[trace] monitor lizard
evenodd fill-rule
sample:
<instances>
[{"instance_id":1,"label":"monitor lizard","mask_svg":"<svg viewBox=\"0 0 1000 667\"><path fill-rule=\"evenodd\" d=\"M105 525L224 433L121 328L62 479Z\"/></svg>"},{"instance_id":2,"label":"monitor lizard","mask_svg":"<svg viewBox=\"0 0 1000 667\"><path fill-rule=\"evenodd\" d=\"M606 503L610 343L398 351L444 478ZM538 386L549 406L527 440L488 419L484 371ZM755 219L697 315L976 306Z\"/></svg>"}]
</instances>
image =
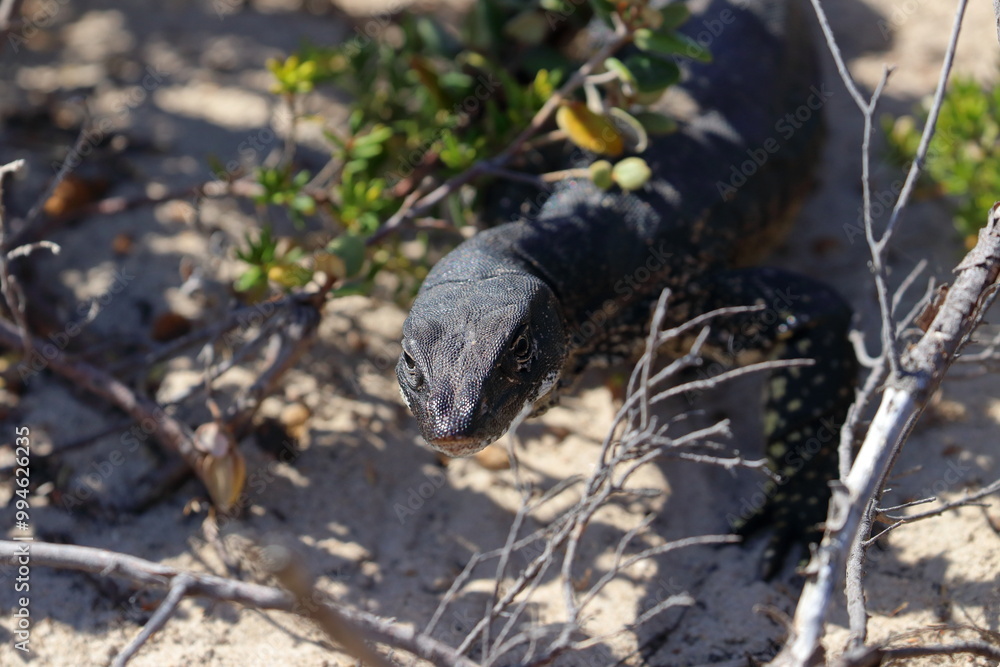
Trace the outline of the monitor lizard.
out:
<instances>
[{"instance_id":1,"label":"monitor lizard","mask_svg":"<svg viewBox=\"0 0 1000 667\"><path fill-rule=\"evenodd\" d=\"M773 527L772 541L765 553L765 575L772 575L790 544L814 537L817 523L824 519L829 490L827 480L835 474L837 431L853 398L858 365L847 335L853 313L836 291L815 279L774 268L751 268L783 238L812 183L823 135L822 108L830 93L820 81L818 61L802 11L793 0L714 0L681 29L693 38L711 42L712 64L691 63L680 86L697 108L676 133L652 138L643 156L653 172L649 183L638 191L602 190L585 178L562 181L535 216L492 227L465 241L432 267L403 326L402 352L396 370L403 396L429 445L453 457L474 454L505 433L519 413L541 414L594 357L626 349L629 340L642 342L656 299L665 287L673 291L667 318L670 325L723 306L762 305L764 309L715 319L711 341L718 356L737 363L746 357L815 359L813 366L775 369L765 381L763 422L770 466L784 479L768 502L743 528Z\"/></svg>"}]
</instances>

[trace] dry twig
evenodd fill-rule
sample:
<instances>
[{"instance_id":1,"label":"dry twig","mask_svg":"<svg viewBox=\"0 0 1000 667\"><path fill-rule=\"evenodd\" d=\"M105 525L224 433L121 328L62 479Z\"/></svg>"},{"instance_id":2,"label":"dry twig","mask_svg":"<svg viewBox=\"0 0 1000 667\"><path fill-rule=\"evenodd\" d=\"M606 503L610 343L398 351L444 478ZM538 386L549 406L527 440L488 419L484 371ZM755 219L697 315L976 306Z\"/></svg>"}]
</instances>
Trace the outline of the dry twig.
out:
<instances>
[{"instance_id":1,"label":"dry twig","mask_svg":"<svg viewBox=\"0 0 1000 667\"><path fill-rule=\"evenodd\" d=\"M965 345L995 296L992 286L1000 272L1000 222L997 217L1000 204L991 210L986 227L980 232L978 244L956 268L957 276L927 332L900 360L906 375L887 382L882 401L851 471L843 485L835 487L827 522L827 530L820 548L807 570L809 577L796 610L792 639L772 664L779 665L808 665L819 645L825 613L848 551L856 541L862 541L859 531L906 437L960 349ZM852 620L852 631L858 633L856 621ZM849 575L860 581L860 571Z\"/></svg>"},{"instance_id":2,"label":"dry twig","mask_svg":"<svg viewBox=\"0 0 1000 667\"><path fill-rule=\"evenodd\" d=\"M96 574L121 576L140 586L181 591L175 595L203 597L222 602L233 602L257 609L282 611L309 616L312 612L301 607L293 594L278 588L239 581L212 575L184 571L137 557L97 548L36 542L29 543L0 540L0 563L7 564L27 545L32 564L63 569L73 569ZM435 664L458 667L476 667L473 662L458 655L454 650L408 626L360 610L356 610L313 598L309 602L310 607L323 607L361 629L369 639L401 649ZM177 605L164 603L171 611Z\"/></svg>"},{"instance_id":3,"label":"dry twig","mask_svg":"<svg viewBox=\"0 0 1000 667\"><path fill-rule=\"evenodd\" d=\"M619 538L612 563L582 590L579 577L581 545L587 528L596 513L615 497L659 495L663 491L629 488L628 481L642 466L667 457L688 458L726 467L764 468L766 461L747 461L738 456L718 456L704 446L710 439L729 436L727 420L680 436L668 432L671 423L661 424L650 413L649 406L675 394L708 389L736 375L767 370L782 366L808 364L808 360L765 362L703 380L695 380L670 389L659 389L684 369L701 363L699 354L709 335L708 325L716 317L760 309L756 307L725 308L705 314L673 329L662 330L670 291L665 291L658 302L648 335L645 353L633 370L626 397L603 443L594 470L587 479L567 479L536 500L524 489L525 500L514 519L505 546L492 552L475 554L441 602L425 631L430 634L479 564L488 559L499 558L493 601L485 616L475 624L457 650L464 654L477 640L482 646L482 664L489 665L511 658L513 651L521 664L546 664L562 653L583 650L626 630L634 629L667 608L694 602L685 592L671 595L637 618L600 636L586 637L582 625L588 609L609 583L639 562L662 553L693 545L737 542L738 538L731 535L699 536L646 547L627 555L639 536L647 535L648 517ZM521 620L540 582L549 572L558 570L565 611L563 621L542 627L526 627ZM578 486L579 501L542 528L523 538L518 535L527 518L547 502ZM699 331L692 351L654 373L652 367L658 351L670 341ZM514 553L535 552L529 563L510 581L506 571Z\"/></svg>"},{"instance_id":4,"label":"dry twig","mask_svg":"<svg viewBox=\"0 0 1000 667\"><path fill-rule=\"evenodd\" d=\"M808 569L809 579L798 602L790 641L772 664L803 666L815 661L827 608L843 564L847 562L847 592L852 646L861 646L865 640L867 621L862 580L865 555L862 533L868 529L875 504L895 457L934 390L980 320L991 298L988 294L1000 259L1000 248L994 211L976 247L958 267L959 276L925 335L900 358L895 304L889 300L885 263L887 249L922 167L942 103L967 0L959 1L934 100L916 155L883 234L876 239L871 213L869 162L874 110L889 73L887 69L875 93L866 102L847 70L819 0L811 0L844 84L864 116L865 130L862 152L865 234L871 255L881 314L883 347L880 362L872 371L841 433L841 484L835 487L823 542ZM882 401L857 458L848 472L846 462L862 409L886 379Z\"/></svg>"}]
</instances>

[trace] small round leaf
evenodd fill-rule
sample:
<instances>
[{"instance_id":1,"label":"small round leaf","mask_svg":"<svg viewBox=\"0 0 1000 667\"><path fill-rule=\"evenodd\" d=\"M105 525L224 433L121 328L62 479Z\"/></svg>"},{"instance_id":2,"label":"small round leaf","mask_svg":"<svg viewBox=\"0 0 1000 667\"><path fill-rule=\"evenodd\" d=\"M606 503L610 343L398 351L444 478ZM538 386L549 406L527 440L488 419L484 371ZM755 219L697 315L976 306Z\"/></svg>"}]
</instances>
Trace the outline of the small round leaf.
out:
<instances>
[{"instance_id":1,"label":"small round leaf","mask_svg":"<svg viewBox=\"0 0 1000 667\"><path fill-rule=\"evenodd\" d=\"M616 164L612 170L612 179L624 190L629 191L638 189L647 183L651 175L651 171L644 159L637 157L630 157L622 160Z\"/></svg>"},{"instance_id":2,"label":"small round leaf","mask_svg":"<svg viewBox=\"0 0 1000 667\"><path fill-rule=\"evenodd\" d=\"M588 168L591 179L598 188L605 190L611 188L614 183L612 177L612 164L606 160L599 160L592 163Z\"/></svg>"}]
</instances>

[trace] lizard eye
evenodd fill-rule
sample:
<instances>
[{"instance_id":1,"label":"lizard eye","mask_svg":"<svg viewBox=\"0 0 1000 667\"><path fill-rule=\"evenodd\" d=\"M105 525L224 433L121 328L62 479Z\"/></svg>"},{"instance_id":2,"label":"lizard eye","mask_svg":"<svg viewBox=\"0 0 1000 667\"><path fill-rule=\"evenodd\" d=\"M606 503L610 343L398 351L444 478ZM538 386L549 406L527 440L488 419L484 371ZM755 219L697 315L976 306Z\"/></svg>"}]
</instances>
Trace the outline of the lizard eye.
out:
<instances>
[{"instance_id":1,"label":"lizard eye","mask_svg":"<svg viewBox=\"0 0 1000 667\"><path fill-rule=\"evenodd\" d=\"M531 341L526 330L525 330L517 337L511 347L511 352L519 365L525 365L530 361L532 354L532 346Z\"/></svg>"},{"instance_id":2,"label":"lizard eye","mask_svg":"<svg viewBox=\"0 0 1000 667\"><path fill-rule=\"evenodd\" d=\"M415 360L411 354L404 350L402 353L401 357L407 371L406 375L408 384L415 390L419 389L423 383L422 373L417 369Z\"/></svg>"}]
</instances>

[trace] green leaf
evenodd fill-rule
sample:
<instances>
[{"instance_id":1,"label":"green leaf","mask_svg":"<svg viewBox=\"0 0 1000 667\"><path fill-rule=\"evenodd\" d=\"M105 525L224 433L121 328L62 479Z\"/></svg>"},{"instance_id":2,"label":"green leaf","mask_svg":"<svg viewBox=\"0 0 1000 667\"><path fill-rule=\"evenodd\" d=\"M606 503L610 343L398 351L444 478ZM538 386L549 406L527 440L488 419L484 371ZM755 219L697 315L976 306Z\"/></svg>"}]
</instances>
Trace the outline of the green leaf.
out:
<instances>
[{"instance_id":1,"label":"green leaf","mask_svg":"<svg viewBox=\"0 0 1000 667\"><path fill-rule=\"evenodd\" d=\"M674 63L649 54L639 53L628 57L625 61L625 65L633 74L637 82L637 88L642 93L652 93L660 91L678 82L681 74L678 66Z\"/></svg>"},{"instance_id":2,"label":"green leaf","mask_svg":"<svg viewBox=\"0 0 1000 667\"><path fill-rule=\"evenodd\" d=\"M636 31L634 35L634 42L640 50L654 52L663 55L681 55L701 62L708 63L712 61L712 57L709 51L698 43L685 35L672 32L656 32L644 28Z\"/></svg>"},{"instance_id":3,"label":"green leaf","mask_svg":"<svg viewBox=\"0 0 1000 667\"><path fill-rule=\"evenodd\" d=\"M471 9L466 16L463 38L466 43L466 48L483 52L494 52L497 44L501 44L503 39L502 30L504 18L504 11L499 0L480 0L473 3Z\"/></svg>"},{"instance_id":4,"label":"green leaf","mask_svg":"<svg viewBox=\"0 0 1000 667\"><path fill-rule=\"evenodd\" d=\"M308 215L315 213L316 203L312 196L305 194L299 194L294 197L291 202L291 208L296 211L303 214Z\"/></svg>"},{"instance_id":5,"label":"green leaf","mask_svg":"<svg viewBox=\"0 0 1000 667\"><path fill-rule=\"evenodd\" d=\"M474 148L466 143L460 141L452 131L446 130L441 133L441 142L442 148L439 156L442 162L451 169L462 169L467 167L475 160L476 152Z\"/></svg>"},{"instance_id":6,"label":"green leaf","mask_svg":"<svg viewBox=\"0 0 1000 667\"><path fill-rule=\"evenodd\" d=\"M351 151L352 156L364 160L374 158L383 153L383 145L376 143L367 143L365 144L355 145ZM367 163L363 166L367 167Z\"/></svg>"},{"instance_id":7,"label":"green leaf","mask_svg":"<svg viewBox=\"0 0 1000 667\"><path fill-rule=\"evenodd\" d=\"M674 2L663 7L660 11L663 21L660 29L669 30L673 30L685 23L690 17L690 11L686 5L678 2Z\"/></svg>"},{"instance_id":8,"label":"green leaf","mask_svg":"<svg viewBox=\"0 0 1000 667\"><path fill-rule=\"evenodd\" d=\"M532 83L532 90L539 100L543 101L548 99L554 93L555 87L558 83L558 75L554 76L546 69L541 69L536 72L536 75Z\"/></svg>"},{"instance_id":9,"label":"green leaf","mask_svg":"<svg viewBox=\"0 0 1000 667\"><path fill-rule=\"evenodd\" d=\"M635 118L640 122L649 134L656 135L661 135L671 133L677 130L678 126L676 121L670 117L660 113L649 111L642 111L634 114Z\"/></svg>"},{"instance_id":10,"label":"green leaf","mask_svg":"<svg viewBox=\"0 0 1000 667\"><path fill-rule=\"evenodd\" d=\"M258 266L249 266L239 277L235 282L234 286L237 291L242 292L250 291L256 286L267 281L263 268Z\"/></svg>"},{"instance_id":11,"label":"green leaf","mask_svg":"<svg viewBox=\"0 0 1000 667\"><path fill-rule=\"evenodd\" d=\"M364 240L361 236L350 233L345 233L330 241L326 248L330 253L338 257L343 261L345 274L337 277L350 277L359 273L364 263L366 250Z\"/></svg>"},{"instance_id":12,"label":"green leaf","mask_svg":"<svg viewBox=\"0 0 1000 667\"><path fill-rule=\"evenodd\" d=\"M469 75L462 72L446 72L441 74L438 81L441 87L446 89L454 93L458 96L466 95L473 86L475 79Z\"/></svg>"},{"instance_id":13,"label":"green leaf","mask_svg":"<svg viewBox=\"0 0 1000 667\"><path fill-rule=\"evenodd\" d=\"M346 143L335 133L327 129L323 129L323 134L325 138L337 147L343 151L346 147Z\"/></svg>"},{"instance_id":14,"label":"green leaf","mask_svg":"<svg viewBox=\"0 0 1000 667\"><path fill-rule=\"evenodd\" d=\"M365 117L363 109L357 107L350 115L348 120L350 133L352 135L357 134L360 130L364 123Z\"/></svg>"},{"instance_id":15,"label":"green leaf","mask_svg":"<svg viewBox=\"0 0 1000 667\"><path fill-rule=\"evenodd\" d=\"M613 107L607 112L619 133L626 139L626 146L630 152L641 153L648 147L648 135L644 127L640 121L633 116L622 109L617 107Z\"/></svg>"},{"instance_id":16,"label":"green leaf","mask_svg":"<svg viewBox=\"0 0 1000 667\"><path fill-rule=\"evenodd\" d=\"M414 27L416 33L425 49L432 53L448 57L453 56L461 50L461 44L441 26L439 22L426 16L418 16Z\"/></svg>"},{"instance_id":17,"label":"green leaf","mask_svg":"<svg viewBox=\"0 0 1000 667\"><path fill-rule=\"evenodd\" d=\"M354 138L354 146L365 145L380 144L384 143L392 137L394 133L391 127L379 124L373 127L369 132L360 136Z\"/></svg>"}]
</instances>

